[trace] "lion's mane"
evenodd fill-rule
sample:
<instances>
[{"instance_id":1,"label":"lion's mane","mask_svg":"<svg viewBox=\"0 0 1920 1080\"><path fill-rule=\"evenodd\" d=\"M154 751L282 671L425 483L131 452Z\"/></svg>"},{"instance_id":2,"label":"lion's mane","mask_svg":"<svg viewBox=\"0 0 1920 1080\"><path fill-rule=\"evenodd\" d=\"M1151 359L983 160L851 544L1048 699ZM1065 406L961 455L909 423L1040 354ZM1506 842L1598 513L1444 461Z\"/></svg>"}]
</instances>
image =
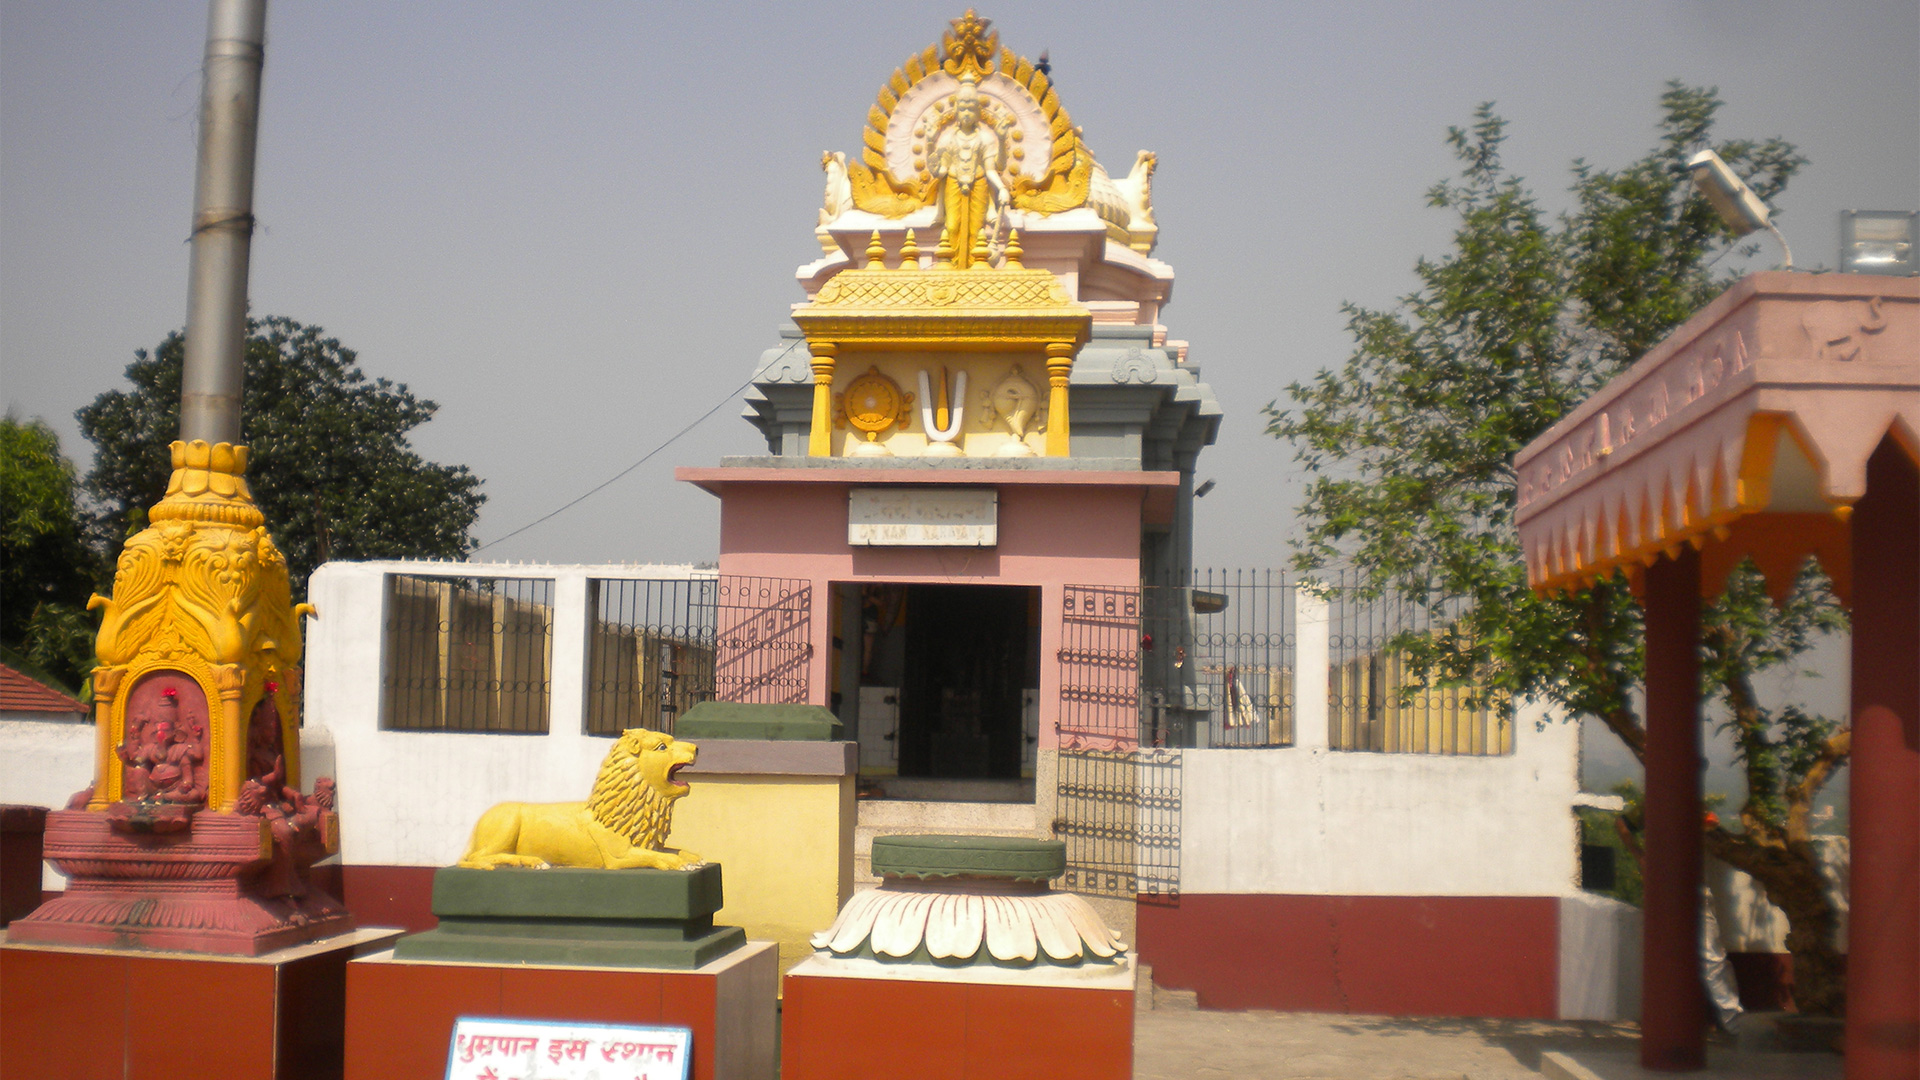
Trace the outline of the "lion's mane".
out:
<instances>
[{"instance_id":1,"label":"lion's mane","mask_svg":"<svg viewBox=\"0 0 1920 1080\"><path fill-rule=\"evenodd\" d=\"M643 773L648 739L656 736L654 732L631 728L618 738L603 761L587 804L590 813L598 823L630 840L636 848L657 849L662 848L671 829L673 801L658 792Z\"/></svg>"}]
</instances>

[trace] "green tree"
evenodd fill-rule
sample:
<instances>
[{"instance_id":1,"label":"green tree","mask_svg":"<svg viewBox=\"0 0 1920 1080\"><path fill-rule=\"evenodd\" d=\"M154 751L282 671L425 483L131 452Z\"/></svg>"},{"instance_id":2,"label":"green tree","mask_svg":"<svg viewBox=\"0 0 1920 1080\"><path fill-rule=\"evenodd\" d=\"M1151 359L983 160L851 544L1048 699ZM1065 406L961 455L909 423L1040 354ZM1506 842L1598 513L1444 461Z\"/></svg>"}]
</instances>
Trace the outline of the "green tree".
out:
<instances>
[{"instance_id":1,"label":"green tree","mask_svg":"<svg viewBox=\"0 0 1920 1080\"><path fill-rule=\"evenodd\" d=\"M60 452L58 436L40 419L22 421L10 414L0 419L0 644L71 688L82 684L91 654L91 620L83 610L92 587L96 556L86 546L76 501L77 481L74 465ZM80 627L77 647L74 627Z\"/></svg>"},{"instance_id":2,"label":"green tree","mask_svg":"<svg viewBox=\"0 0 1920 1080\"><path fill-rule=\"evenodd\" d=\"M1447 137L1463 166L1458 178L1432 187L1428 202L1459 217L1451 253L1415 265L1420 286L1393 311L1345 306L1357 348L1343 367L1289 387L1290 408L1268 405L1268 433L1289 441L1310 476L1295 561L1302 570L1344 563L1356 569L1364 596L1394 595L1424 606L1442 622L1460 600L1468 611L1445 634L1403 635L1395 642L1426 682L1478 688L1499 699L1539 698L1570 715L1596 716L1643 758L1644 729L1630 697L1644 675L1640 611L1618 576L1571 596L1538 597L1528 588L1516 536L1513 456L1731 283L1714 265L1733 244L1714 213L1686 184L1685 158L1712 145L1763 199L1774 200L1804 161L1784 140L1712 141L1717 92L1674 83L1664 91L1658 143L1647 155L1616 171L1573 163L1570 210L1551 216L1500 159L1507 126L1488 104ZM1793 662L1817 634L1843 626L1844 617L1817 567L1802 575L1783 604L1771 603L1758 573L1748 564L1731 575L1726 593L1704 612L1704 693L1725 704L1749 790L1737 824L1707 829L1710 852L1753 876L1789 919L1796 1002L1804 1012L1839 1012L1844 986L1831 937L1836 915L1821 886L1808 818L1812 800L1848 753L1846 728L1797 708L1768 710L1753 691L1754 674Z\"/></svg>"},{"instance_id":3,"label":"green tree","mask_svg":"<svg viewBox=\"0 0 1920 1080\"><path fill-rule=\"evenodd\" d=\"M251 448L248 483L288 564L297 598L314 567L333 558L463 558L476 546L470 532L484 498L481 481L465 467L425 462L409 445L406 433L432 418L438 406L385 379L369 380L358 368L355 353L316 328L280 316L250 321L245 353L243 437ZM125 371L133 389L107 391L77 413L82 432L96 446L95 460L85 485L99 507L95 521L116 553L119 540L144 524L146 511L163 496L170 473L169 443L177 438L184 337L175 331L150 353L141 349Z\"/></svg>"}]
</instances>

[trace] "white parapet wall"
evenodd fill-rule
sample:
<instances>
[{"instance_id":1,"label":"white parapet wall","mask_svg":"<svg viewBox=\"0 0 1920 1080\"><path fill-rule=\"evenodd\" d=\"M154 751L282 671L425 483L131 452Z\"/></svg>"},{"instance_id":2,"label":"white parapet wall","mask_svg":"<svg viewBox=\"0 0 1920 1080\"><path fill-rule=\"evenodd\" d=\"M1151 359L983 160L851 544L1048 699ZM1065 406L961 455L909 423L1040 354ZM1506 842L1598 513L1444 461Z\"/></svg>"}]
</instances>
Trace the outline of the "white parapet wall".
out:
<instances>
[{"instance_id":1,"label":"white parapet wall","mask_svg":"<svg viewBox=\"0 0 1920 1080\"><path fill-rule=\"evenodd\" d=\"M1566 1020L1617 1020L1640 1018L1641 971L1641 910L1613 899L1586 893L1575 893L1558 899L1558 1018Z\"/></svg>"},{"instance_id":2,"label":"white parapet wall","mask_svg":"<svg viewBox=\"0 0 1920 1080\"><path fill-rule=\"evenodd\" d=\"M95 727L91 722L72 715L15 717L0 721L0 803L63 809L70 797L93 783ZM65 889L65 877L44 863L42 889L55 891Z\"/></svg>"},{"instance_id":3,"label":"white parapet wall","mask_svg":"<svg viewBox=\"0 0 1920 1080\"><path fill-rule=\"evenodd\" d=\"M328 757L339 786L343 863L399 866L442 866L459 859L474 821L498 801L566 801L586 798L609 741L584 734L588 581L595 579L684 580L712 576L712 572L682 565L540 565L393 561L325 563L309 580L309 599L320 615L308 621L304 748L313 745ZM427 577L549 579L554 582L549 733L475 733L388 730L381 728L383 643L387 578L395 573ZM306 770L312 777L323 773L317 762Z\"/></svg>"},{"instance_id":4,"label":"white parapet wall","mask_svg":"<svg viewBox=\"0 0 1920 1080\"><path fill-rule=\"evenodd\" d=\"M1578 792L1576 725L1542 721L1543 709L1524 706L1515 720L1514 753L1495 757L1337 751L1321 746L1185 751L1181 865L1182 892L1418 896L1557 896L1578 892L1579 836L1571 806Z\"/></svg>"}]
</instances>

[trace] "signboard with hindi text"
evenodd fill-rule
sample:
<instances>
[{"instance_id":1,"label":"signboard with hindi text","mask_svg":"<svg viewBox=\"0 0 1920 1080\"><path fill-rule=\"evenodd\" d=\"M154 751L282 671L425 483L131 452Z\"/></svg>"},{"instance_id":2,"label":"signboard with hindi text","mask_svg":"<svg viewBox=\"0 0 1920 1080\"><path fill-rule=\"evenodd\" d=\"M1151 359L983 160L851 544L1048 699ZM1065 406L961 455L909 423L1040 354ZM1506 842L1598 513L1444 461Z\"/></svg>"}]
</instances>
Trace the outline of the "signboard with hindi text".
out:
<instances>
[{"instance_id":1,"label":"signboard with hindi text","mask_svg":"<svg viewBox=\"0 0 1920 1080\"><path fill-rule=\"evenodd\" d=\"M948 546L991 547L997 544L997 490L992 488L932 487L898 488L868 487L850 489L848 543L853 546Z\"/></svg>"},{"instance_id":2,"label":"signboard with hindi text","mask_svg":"<svg viewBox=\"0 0 1920 1080\"><path fill-rule=\"evenodd\" d=\"M446 1080L688 1080L692 1037L689 1027L659 1027L464 1017L457 1019L450 1044Z\"/></svg>"}]
</instances>

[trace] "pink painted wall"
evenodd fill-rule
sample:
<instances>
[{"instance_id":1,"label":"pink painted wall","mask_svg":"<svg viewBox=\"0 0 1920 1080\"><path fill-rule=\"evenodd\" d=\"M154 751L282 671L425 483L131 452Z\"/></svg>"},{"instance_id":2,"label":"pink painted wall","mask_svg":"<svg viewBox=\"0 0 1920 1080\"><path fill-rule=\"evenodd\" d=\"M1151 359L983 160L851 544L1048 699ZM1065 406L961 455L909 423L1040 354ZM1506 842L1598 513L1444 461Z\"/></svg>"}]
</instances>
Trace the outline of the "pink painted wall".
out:
<instances>
[{"instance_id":1,"label":"pink painted wall","mask_svg":"<svg viewBox=\"0 0 1920 1080\"><path fill-rule=\"evenodd\" d=\"M811 704L829 705L832 582L972 583L1038 587L1043 591L1040 651L1041 748L1057 749L1058 665L1049 661L1060 648L1064 588L1069 585L1138 585L1143 488L1117 485L1077 486L1065 479L1061 484L999 485L997 548L930 548L852 547L847 542L848 484L755 482L724 484L722 498L720 573L805 579L813 581L812 658L809 680Z\"/></svg>"}]
</instances>

